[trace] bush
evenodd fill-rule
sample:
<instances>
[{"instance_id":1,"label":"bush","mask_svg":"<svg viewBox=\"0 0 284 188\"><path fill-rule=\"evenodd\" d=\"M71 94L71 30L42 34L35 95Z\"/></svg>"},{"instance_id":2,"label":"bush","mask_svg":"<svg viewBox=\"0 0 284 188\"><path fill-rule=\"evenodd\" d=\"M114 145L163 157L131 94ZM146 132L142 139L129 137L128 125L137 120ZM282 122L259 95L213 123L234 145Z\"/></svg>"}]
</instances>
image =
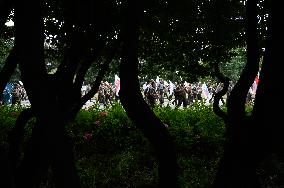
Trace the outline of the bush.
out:
<instances>
[{"instance_id":1,"label":"bush","mask_svg":"<svg viewBox=\"0 0 284 188\"><path fill-rule=\"evenodd\" d=\"M67 126L68 133L74 144L74 150L77 168L82 183L82 187L90 188L95 187L124 187L156 187L157 183L157 164L154 151L149 142L129 119L121 105L117 103L103 110L97 107L86 110L82 109L78 114L74 122ZM213 180L217 167L218 162L223 152L224 130L224 123L220 118L216 117L210 106L199 106L183 109L175 109L168 107L156 107L153 109L156 115L166 124L177 148L179 171L179 181L180 187L208 187ZM1 143L7 142L7 133L14 125L17 117L22 109L10 107L0 106L0 114L1 130L0 135Z\"/></svg>"},{"instance_id":2,"label":"bush","mask_svg":"<svg viewBox=\"0 0 284 188\"><path fill-rule=\"evenodd\" d=\"M0 145L5 144L7 144L8 134L8 132L12 129L16 122L18 116L23 109L21 106L13 106L3 105L1 106L0 107Z\"/></svg>"}]
</instances>

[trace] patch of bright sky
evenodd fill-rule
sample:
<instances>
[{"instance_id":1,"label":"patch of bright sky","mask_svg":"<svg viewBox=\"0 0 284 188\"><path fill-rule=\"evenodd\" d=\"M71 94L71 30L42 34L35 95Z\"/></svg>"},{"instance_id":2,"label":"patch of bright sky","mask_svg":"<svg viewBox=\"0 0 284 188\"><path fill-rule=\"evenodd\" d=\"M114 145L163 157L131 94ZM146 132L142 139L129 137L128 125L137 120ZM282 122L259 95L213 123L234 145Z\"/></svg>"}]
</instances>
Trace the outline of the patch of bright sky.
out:
<instances>
[{"instance_id":1,"label":"patch of bright sky","mask_svg":"<svg viewBox=\"0 0 284 188\"><path fill-rule=\"evenodd\" d=\"M8 21L4 24L9 27L10 27L14 26L14 22L11 20Z\"/></svg>"}]
</instances>

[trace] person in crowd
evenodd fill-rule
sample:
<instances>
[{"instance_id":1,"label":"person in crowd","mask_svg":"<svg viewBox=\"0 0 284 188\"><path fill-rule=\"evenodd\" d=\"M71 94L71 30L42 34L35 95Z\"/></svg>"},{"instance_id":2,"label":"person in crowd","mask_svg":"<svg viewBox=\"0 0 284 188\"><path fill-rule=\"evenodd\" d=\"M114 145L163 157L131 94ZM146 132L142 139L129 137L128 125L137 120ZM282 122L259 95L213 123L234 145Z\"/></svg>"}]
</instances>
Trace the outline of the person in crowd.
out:
<instances>
[{"instance_id":1,"label":"person in crowd","mask_svg":"<svg viewBox=\"0 0 284 188\"><path fill-rule=\"evenodd\" d=\"M157 87L158 91L158 95L160 106L163 106L164 102L164 92L165 88L164 81L161 79L160 79L158 84Z\"/></svg>"},{"instance_id":2,"label":"person in crowd","mask_svg":"<svg viewBox=\"0 0 284 188\"><path fill-rule=\"evenodd\" d=\"M105 104L105 100L104 89L104 83L102 80L98 90L98 102L104 104Z\"/></svg>"},{"instance_id":3,"label":"person in crowd","mask_svg":"<svg viewBox=\"0 0 284 188\"><path fill-rule=\"evenodd\" d=\"M179 88L177 82L175 82L175 88L173 89L173 93L174 99L172 103L172 104L176 106L177 104L178 106L179 94L180 86Z\"/></svg>"},{"instance_id":4,"label":"person in crowd","mask_svg":"<svg viewBox=\"0 0 284 188\"><path fill-rule=\"evenodd\" d=\"M155 81L151 80L150 83L147 88L145 94L147 101L150 106L150 107L154 107L156 104L156 100L158 95L156 91L156 85Z\"/></svg>"},{"instance_id":5,"label":"person in crowd","mask_svg":"<svg viewBox=\"0 0 284 188\"><path fill-rule=\"evenodd\" d=\"M12 105L20 105L21 101L20 95L21 96L20 92L20 88L18 84L16 83L15 83L13 88L12 91Z\"/></svg>"},{"instance_id":6,"label":"person in crowd","mask_svg":"<svg viewBox=\"0 0 284 188\"><path fill-rule=\"evenodd\" d=\"M194 98L193 89L193 85L191 84L190 83L186 89L187 95L187 104L189 105L194 103Z\"/></svg>"},{"instance_id":7,"label":"person in crowd","mask_svg":"<svg viewBox=\"0 0 284 188\"><path fill-rule=\"evenodd\" d=\"M180 107L182 104L185 109L187 106L186 91L185 87L183 82L180 82L177 87L176 89L178 94L177 97L179 98L177 98L178 100L177 107Z\"/></svg>"}]
</instances>

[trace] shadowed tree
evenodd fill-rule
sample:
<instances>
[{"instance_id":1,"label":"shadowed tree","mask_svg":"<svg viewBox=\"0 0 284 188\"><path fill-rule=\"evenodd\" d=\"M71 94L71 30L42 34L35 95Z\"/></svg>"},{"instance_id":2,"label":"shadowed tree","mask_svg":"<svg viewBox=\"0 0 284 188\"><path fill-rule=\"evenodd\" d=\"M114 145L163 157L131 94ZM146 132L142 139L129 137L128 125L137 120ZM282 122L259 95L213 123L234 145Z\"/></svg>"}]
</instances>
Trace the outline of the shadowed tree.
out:
<instances>
[{"instance_id":1,"label":"shadowed tree","mask_svg":"<svg viewBox=\"0 0 284 188\"><path fill-rule=\"evenodd\" d=\"M145 19L138 16L139 23L143 19L143 24L137 26L132 20L128 20L132 15L136 15L134 5L129 5L127 12L128 16L124 17L126 24L119 28L119 13L111 10L121 10L120 2L113 4L109 1L88 1L84 3L77 1L72 2L64 1L39 3L38 1L25 2L15 1L14 7L15 37L15 45L5 65L10 66L11 71L3 70L6 80L1 78L1 84L5 85L13 71L15 65L20 64L21 76L31 104L31 109L23 112L11 135L11 145L10 152L17 183L29 186L38 183L43 175L51 164L55 177L55 181L58 186L65 185L79 186L78 178L75 171L70 143L69 143L64 126L73 119L83 104L95 94L109 61L113 56L115 47L113 36L119 36L120 29L123 29L124 42L123 46L121 72L121 100L128 114L137 124L156 149L159 166L159 185L177 186L177 166L174 146L167 130L163 124L154 114L144 101L140 92L138 76L138 61L139 55L148 61L147 52L143 52L148 43L139 43L142 47L140 53L138 53L138 41L149 40L150 32L145 31L153 26L154 36L165 41L166 47L166 62L173 62L165 65L168 70L172 71L171 65L179 63L181 71L184 67L181 62L187 62L186 67L191 69L193 80L197 78L197 74L203 74L204 67L199 65L197 60L202 53L202 43L194 44L198 40L206 40L205 33L196 32L197 25L190 27L184 27L184 23L191 23L196 12L200 15L201 19L208 8L201 12L192 11L199 5L192 2L176 3L172 1L166 2L145 2L138 12L147 12ZM86 95L81 97L80 90L84 80L84 76L90 66L102 53L106 62L102 67L92 90ZM44 46L45 40L57 46L63 57L54 74L48 74L45 61ZM19 162L17 157L19 153L19 140L23 133L24 124L32 117L37 118L29 146L25 152L24 158ZM164 48L153 46L153 56L159 57ZM154 22L149 20L153 16L163 23L154 27ZM5 20L12 6L4 14L1 19ZM189 8L192 14L188 17L186 12ZM65 174L66 178L59 178L59 174ZM72 181L63 181L73 176ZM193 55L188 53L192 51L198 52ZM124 6L132 2L122 2ZM164 27L169 33L163 31ZM194 51L195 45L199 46ZM50 37L46 40L46 36L54 36ZM106 44L111 47L105 48ZM139 32L137 31L143 31L143 35ZM37 7L35 11L32 7Z\"/></svg>"},{"instance_id":2,"label":"shadowed tree","mask_svg":"<svg viewBox=\"0 0 284 188\"><path fill-rule=\"evenodd\" d=\"M0 23L1 29L14 6L15 38L15 44L5 63L0 76L0 91L2 91L18 63L21 71L21 78L31 103L31 108L23 111L10 135L9 158L16 187L31 187L38 184L50 166L57 187L80 187L72 152L72 145L66 133L65 126L74 119L83 104L97 92L100 82L105 74L113 57L118 61L117 51L121 52L121 63L120 70L121 84L120 99L129 117L133 120L155 148L159 169L159 187L177 187L177 181L178 171L174 144L165 126L155 115L145 102L141 94L138 76L141 70L146 72L151 69L152 64L153 71L158 70L173 72L178 69L182 70L182 74L193 80L210 73L208 69L210 62L221 62L229 58L228 51L236 47L242 46L244 40L240 34L241 30L237 21L237 11L227 12L219 18L218 12L211 7L216 1L183 1L179 2L171 1L147 1L140 4L135 1L112 2L108 1L61 1L41 3L35 0L27 2L17 1L1 1ZM215 111L221 114L228 126L227 131L228 140L215 184L216 187L257 187L257 183L255 171L257 164L273 151L268 150L272 145L275 152L280 151L281 139L280 129L274 121L280 119L281 114L272 110L266 111L266 106L273 108L273 104L265 102L280 96L276 86L281 83L280 65L273 58L280 54L270 40L275 40L275 29L268 30L268 43L262 69L260 82L253 112L251 117L247 117L245 111L245 101L246 95L258 69L259 54L257 45L256 18L256 2L247 1L247 64L238 82L234 88L228 100L228 114L224 113L215 105ZM55 37L48 40L57 47L59 52L63 56L54 74L48 74L45 59L44 42L49 34ZM99 70L92 89L87 95L81 97L81 88L86 74L93 62L98 62ZM25 125L34 116L36 123L30 141L21 160L19 153ZM236 9L241 5L240 1L226 1L219 3L225 11L233 2ZM227 86L229 80L222 78L217 66L215 71ZM227 23L232 23L223 31L219 31L218 27ZM267 126L263 123L273 117L273 126ZM148 63L141 65L137 59L143 59ZM222 22L225 18L231 22ZM220 102L217 97L214 104ZM121 10L124 14L121 21ZM218 97L227 91L223 90ZM200 58L205 63L200 64ZM268 138L263 142L262 137ZM59 22L52 22L53 18ZM268 149L263 150L260 145Z\"/></svg>"},{"instance_id":3,"label":"shadowed tree","mask_svg":"<svg viewBox=\"0 0 284 188\"><path fill-rule=\"evenodd\" d=\"M15 183L15 187L31 187L39 185L41 179L46 173L48 168L51 167L56 187L80 187L79 179L75 168L72 147L71 143L66 133L65 126L74 119L77 113L81 108L97 91L100 83L116 50L117 44L112 43L114 40L107 42L107 35L111 36L112 28L93 20L92 9L94 6L90 1L85 4L80 4L64 2L61 8L64 8L63 14L66 38L64 58L58 67L55 74L48 74L45 63L44 48L44 19L42 13L42 7L45 6L38 1L23 2L19 1L12 2L10 7L14 6L15 38L15 43L14 48L8 57L4 67L1 73L1 89L9 79L17 64L19 64L21 74L21 78L31 104L31 108L23 111L19 117L15 126L10 135L9 158L12 170L12 175ZM84 76L93 62L97 61L100 56L107 56L101 67L91 90L85 95L81 97L81 88L84 80ZM23 158L19 159L20 146L24 132L24 126L33 116L36 120L28 146L25 149ZM92 30L94 26L98 26L102 30L96 31ZM1 19L6 20L7 14L1 15ZM8 13L12 9L4 9ZM86 12L86 6L90 8Z\"/></svg>"},{"instance_id":4,"label":"shadowed tree","mask_svg":"<svg viewBox=\"0 0 284 188\"><path fill-rule=\"evenodd\" d=\"M6 84L10 79L16 68L17 64L16 56L15 54L16 49L14 48L7 58L2 69L1 68L0 77L0 81L1 79L0 86L0 91L3 91L6 85ZM0 31L1 35L3 35L5 26L5 24L9 16L9 15L13 8L13 2L11 1L2 1L0 5ZM3 92L1 92L0 95L0 99L2 98Z\"/></svg>"},{"instance_id":5,"label":"shadowed tree","mask_svg":"<svg viewBox=\"0 0 284 188\"><path fill-rule=\"evenodd\" d=\"M273 154L281 154L283 150L282 138L279 133L281 132L278 122L282 119L279 111L275 110L276 104L270 100L274 99L278 100L277 105L283 106L283 102L277 88L283 81L280 75L280 66L281 62L276 60L281 53L276 47L279 42L283 40L283 36L276 32L280 30L280 26L275 24L280 15L273 8L277 3L273 5L272 1L267 1L267 7L269 11L268 20L268 27L266 35L266 43L264 57L261 69L261 76L256 95L255 101L251 115L246 114L246 98L249 88L252 84L259 68L260 51L257 26L258 18L257 11L259 7L257 1L247 1L246 18L247 62L238 81L231 92L227 104L227 114L221 113L227 125L227 129L226 133L227 139L224 155L220 163L220 167L215 180L213 187L233 187L246 187L253 188L261 187L260 179L257 175L257 170L263 162Z\"/></svg>"},{"instance_id":6,"label":"shadowed tree","mask_svg":"<svg viewBox=\"0 0 284 188\"><path fill-rule=\"evenodd\" d=\"M142 10L138 3L133 1L128 1L125 13L125 23L122 31L123 41L121 65L120 69L121 87L119 94L121 102L126 111L128 116L133 120L138 127L149 140L156 152L157 160L159 166L158 171L159 176L158 181L159 187L177 187L177 165L175 147L172 139L166 127L150 108L143 98L140 87L138 76L138 47L139 25L141 18Z\"/></svg>"}]
</instances>

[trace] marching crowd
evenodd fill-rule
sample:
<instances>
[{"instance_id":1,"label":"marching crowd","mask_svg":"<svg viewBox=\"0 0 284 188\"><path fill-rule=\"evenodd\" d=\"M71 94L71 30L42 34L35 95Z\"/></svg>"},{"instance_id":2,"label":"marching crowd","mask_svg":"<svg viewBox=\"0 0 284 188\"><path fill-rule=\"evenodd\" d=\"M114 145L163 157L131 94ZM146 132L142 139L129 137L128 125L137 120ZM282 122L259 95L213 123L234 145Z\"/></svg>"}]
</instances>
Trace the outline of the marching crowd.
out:
<instances>
[{"instance_id":1,"label":"marching crowd","mask_svg":"<svg viewBox=\"0 0 284 188\"><path fill-rule=\"evenodd\" d=\"M148 103L152 107L158 104L158 105L163 106L166 98L172 106L173 105L177 107L181 106L185 108L189 105L193 104L197 102L201 102L207 104L213 103L213 98L216 92L221 89L221 84L214 84L210 82L206 84L206 83L197 82L195 83L190 83L183 81L172 83L171 81L167 82L163 79L155 80L151 79L148 83L144 83L143 88L143 92L145 99ZM224 99L222 103L225 103Z\"/></svg>"},{"instance_id":2,"label":"marching crowd","mask_svg":"<svg viewBox=\"0 0 284 188\"><path fill-rule=\"evenodd\" d=\"M21 101L28 100L28 97L24 88L22 84L19 84L22 82L17 83L18 82L11 84L12 83L8 83L5 88L3 92L2 98L0 102L0 104L4 104L21 105Z\"/></svg>"},{"instance_id":3,"label":"marching crowd","mask_svg":"<svg viewBox=\"0 0 284 188\"><path fill-rule=\"evenodd\" d=\"M218 83L210 81L206 83L197 82L195 83L189 83L185 81L175 82L167 81L158 77L156 80L152 79L147 82L141 83L141 92L146 102L152 107L158 105L163 106L170 105L176 107L184 107L184 108L197 102L203 103L207 105L212 104L214 95L222 88L222 83ZM106 81L102 81L100 85L97 94L90 100L96 103L103 105L105 107L109 105L113 102L119 100L119 88L120 90L119 82L110 83ZM28 100L25 90L22 84L16 83L10 88L10 93L8 91L9 88L6 87L3 94L3 98L2 103L15 104L21 104L21 101ZM253 101L256 89L256 85L252 85L252 86L248 93L247 99L247 103L252 103ZM91 85L84 85L81 91L83 96L91 89ZM226 99L233 85L230 85L228 92L220 102L221 105L226 103ZM10 101L9 102L9 98L6 94L10 94Z\"/></svg>"},{"instance_id":4,"label":"marching crowd","mask_svg":"<svg viewBox=\"0 0 284 188\"><path fill-rule=\"evenodd\" d=\"M175 82L167 81L163 79L157 78L156 80L152 79L147 82L141 83L141 92L146 102L152 107L157 105L164 106L170 105L176 107L182 107L186 108L188 106L198 102L208 105L213 103L213 99L215 94L223 88L222 83L217 83L212 81L208 81L207 83L198 82L194 83L189 83L185 81ZM119 87L114 83L102 82L99 89L98 93L94 99L105 106L106 106L119 99L118 92L119 94ZM254 84L250 89L247 96L247 104L252 104L256 90L256 85ZM226 99L234 85L230 84L227 94L220 100L220 105L226 104Z\"/></svg>"}]
</instances>

